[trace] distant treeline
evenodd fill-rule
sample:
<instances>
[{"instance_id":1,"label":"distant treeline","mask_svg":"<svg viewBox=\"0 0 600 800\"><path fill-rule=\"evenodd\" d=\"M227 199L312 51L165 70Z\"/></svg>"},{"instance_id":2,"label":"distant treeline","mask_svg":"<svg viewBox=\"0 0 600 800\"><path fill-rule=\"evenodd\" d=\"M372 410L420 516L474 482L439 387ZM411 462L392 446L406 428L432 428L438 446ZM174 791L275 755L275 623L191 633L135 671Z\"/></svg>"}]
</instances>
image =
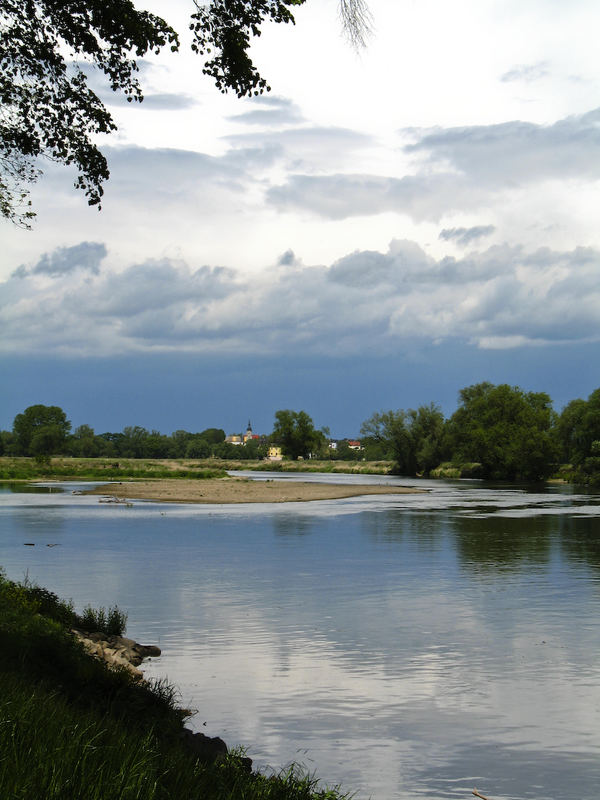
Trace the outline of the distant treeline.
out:
<instances>
[{"instance_id":1,"label":"distant treeline","mask_svg":"<svg viewBox=\"0 0 600 800\"><path fill-rule=\"evenodd\" d=\"M223 429L209 428L197 433L178 430L169 436L137 426L125 428L121 433L96 434L90 425L81 425L73 432L63 410L55 406L31 406L15 418L12 432L0 431L0 455L31 456L42 459L52 455L70 455L79 457L259 459L267 455L269 443L280 444L286 457L352 460L388 460L394 463L394 472L404 475L427 475L444 465L452 474L503 480L530 481L544 480L562 467L561 474L570 480L587 483L600 483L600 389L595 390L586 400L574 399L558 414L553 409L550 397L545 393L525 392L520 387L484 382L460 390L458 408L448 419L434 403L414 409L381 411L373 414L361 427L361 450L351 449L347 440L342 440L335 449L330 448L327 429L316 431L307 412L286 410L276 412L273 433L238 445L227 443Z\"/></svg>"},{"instance_id":2,"label":"distant treeline","mask_svg":"<svg viewBox=\"0 0 600 800\"><path fill-rule=\"evenodd\" d=\"M245 446L231 444L225 441L226 435L222 429L210 428L195 433L179 430L168 436L156 430L150 431L140 426L127 426L120 432L108 432L97 434L90 425L84 424L71 431L71 424L62 409L56 406L35 405L30 407L15 418L12 432L0 431L0 455L42 457L48 455L63 455L87 458L101 457L105 458L188 459L220 458L225 459L254 459L264 457L267 447L266 439L249 441Z\"/></svg>"}]
</instances>

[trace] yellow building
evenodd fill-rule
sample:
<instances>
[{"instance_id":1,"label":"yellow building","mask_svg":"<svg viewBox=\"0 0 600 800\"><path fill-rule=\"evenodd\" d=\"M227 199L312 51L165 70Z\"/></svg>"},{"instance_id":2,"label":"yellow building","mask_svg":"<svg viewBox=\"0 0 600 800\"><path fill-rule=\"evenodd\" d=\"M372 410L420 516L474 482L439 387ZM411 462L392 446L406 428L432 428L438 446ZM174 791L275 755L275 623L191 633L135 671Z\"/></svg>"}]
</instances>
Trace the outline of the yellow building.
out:
<instances>
[{"instance_id":1,"label":"yellow building","mask_svg":"<svg viewBox=\"0 0 600 800\"><path fill-rule=\"evenodd\" d=\"M267 458L274 461L279 461L283 458L281 446L277 445L270 445L268 449Z\"/></svg>"}]
</instances>

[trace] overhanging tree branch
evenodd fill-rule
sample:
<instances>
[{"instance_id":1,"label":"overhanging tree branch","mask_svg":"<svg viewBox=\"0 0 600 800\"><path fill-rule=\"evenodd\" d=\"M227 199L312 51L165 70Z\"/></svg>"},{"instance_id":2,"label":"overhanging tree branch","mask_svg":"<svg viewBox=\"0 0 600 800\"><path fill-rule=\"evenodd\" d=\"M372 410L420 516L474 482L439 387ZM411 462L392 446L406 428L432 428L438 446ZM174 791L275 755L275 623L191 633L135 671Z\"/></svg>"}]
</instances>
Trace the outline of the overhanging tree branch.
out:
<instances>
[{"instance_id":1,"label":"overhanging tree branch","mask_svg":"<svg viewBox=\"0 0 600 800\"><path fill-rule=\"evenodd\" d=\"M105 75L113 91L122 91L130 102L143 100L136 60L149 52L159 53L166 45L173 51L179 50L179 35L160 17L136 8L132 0L2 0L0 7L0 215L27 229L33 217L28 188L41 174L40 159L44 158L77 168L76 187L84 191L89 205L100 207L104 182L109 176L108 163L94 142L95 136L117 130L111 115L89 86L82 64L91 65ZM304 4L305 0L211 0L205 4L195 0L190 27L194 35L192 50L206 58L203 73L211 77L220 91L234 90L239 97L259 94L270 88L248 55L252 38L260 35L263 22L295 23L290 8ZM363 45L369 21L365 0L340 0L340 11L346 33L356 46Z\"/></svg>"}]
</instances>

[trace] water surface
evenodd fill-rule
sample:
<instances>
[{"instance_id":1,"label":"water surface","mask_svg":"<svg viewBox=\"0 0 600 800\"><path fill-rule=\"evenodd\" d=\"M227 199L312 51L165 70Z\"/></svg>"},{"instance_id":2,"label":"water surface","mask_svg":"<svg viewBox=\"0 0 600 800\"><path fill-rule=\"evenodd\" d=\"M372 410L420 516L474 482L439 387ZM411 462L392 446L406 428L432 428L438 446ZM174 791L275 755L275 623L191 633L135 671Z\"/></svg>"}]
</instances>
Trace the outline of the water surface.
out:
<instances>
[{"instance_id":1,"label":"water surface","mask_svg":"<svg viewBox=\"0 0 600 800\"><path fill-rule=\"evenodd\" d=\"M6 485L0 493L0 561L12 579L28 576L81 606L118 604L129 611L128 633L141 641L161 644L164 656L147 664L147 676L167 676L181 688L182 704L200 710L191 724L204 732L246 745L257 766L279 767L296 760L326 780L376 800L468 797L474 786L494 799L595 797L600 780L600 496L563 487L545 490L487 486L477 481L415 482L377 476L261 474L255 478L414 484L431 490L425 494L366 497L281 505L199 506L134 502L133 507L98 504L98 498L71 494L80 484L65 484L26 493Z\"/></svg>"}]
</instances>

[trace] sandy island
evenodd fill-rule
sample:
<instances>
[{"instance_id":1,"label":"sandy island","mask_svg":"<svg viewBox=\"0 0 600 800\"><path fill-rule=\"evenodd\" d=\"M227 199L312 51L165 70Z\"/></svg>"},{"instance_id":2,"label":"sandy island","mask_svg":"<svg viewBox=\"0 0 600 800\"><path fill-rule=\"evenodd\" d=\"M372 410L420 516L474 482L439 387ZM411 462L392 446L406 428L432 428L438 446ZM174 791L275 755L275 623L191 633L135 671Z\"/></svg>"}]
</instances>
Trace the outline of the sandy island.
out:
<instances>
[{"instance_id":1,"label":"sandy island","mask_svg":"<svg viewBox=\"0 0 600 800\"><path fill-rule=\"evenodd\" d=\"M108 495L121 499L140 499L161 501L215 504L255 503L276 503L334 499L365 495L400 494L420 493L425 490L405 487L378 485L348 485L280 480L252 481L246 478L228 478L193 480L187 479L162 479L138 481L127 481L102 485L86 492L86 494Z\"/></svg>"}]
</instances>

